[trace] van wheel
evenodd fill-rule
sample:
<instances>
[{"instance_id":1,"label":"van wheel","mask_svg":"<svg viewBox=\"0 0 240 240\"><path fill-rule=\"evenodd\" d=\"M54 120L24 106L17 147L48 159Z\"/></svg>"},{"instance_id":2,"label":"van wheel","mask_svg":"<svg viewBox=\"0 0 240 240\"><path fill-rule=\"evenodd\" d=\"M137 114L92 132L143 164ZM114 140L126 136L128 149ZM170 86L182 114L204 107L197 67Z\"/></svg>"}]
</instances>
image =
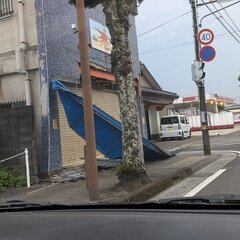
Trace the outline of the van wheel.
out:
<instances>
[{"instance_id":1,"label":"van wheel","mask_svg":"<svg viewBox=\"0 0 240 240\"><path fill-rule=\"evenodd\" d=\"M180 140L184 140L185 136L184 137L184 132L182 132L182 134L180 138Z\"/></svg>"},{"instance_id":2,"label":"van wheel","mask_svg":"<svg viewBox=\"0 0 240 240\"><path fill-rule=\"evenodd\" d=\"M189 137L187 138L191 138L191 130L189 130Z\"/></svg>"}]
</instances>

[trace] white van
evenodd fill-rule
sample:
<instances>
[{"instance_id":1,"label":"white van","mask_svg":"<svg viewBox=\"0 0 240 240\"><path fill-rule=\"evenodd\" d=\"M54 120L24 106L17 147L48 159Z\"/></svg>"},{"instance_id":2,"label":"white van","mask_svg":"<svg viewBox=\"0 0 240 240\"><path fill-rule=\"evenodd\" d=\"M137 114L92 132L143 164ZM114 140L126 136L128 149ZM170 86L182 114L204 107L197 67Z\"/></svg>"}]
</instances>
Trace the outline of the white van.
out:
<instances>
[{"instance_id":1,"label":"white van","mask_svg":"<svg viewBox=\"0 0 240 240\"><path fill-rule=\"evenodd\" d=\"M190 125L188 121L184 115L173 115L171 116L165 116L161 117L161 126L160 137L161 139L172 138L180 138L178 139L190 138L191 136L191 129Z\"/></svg>"}]
</instances>

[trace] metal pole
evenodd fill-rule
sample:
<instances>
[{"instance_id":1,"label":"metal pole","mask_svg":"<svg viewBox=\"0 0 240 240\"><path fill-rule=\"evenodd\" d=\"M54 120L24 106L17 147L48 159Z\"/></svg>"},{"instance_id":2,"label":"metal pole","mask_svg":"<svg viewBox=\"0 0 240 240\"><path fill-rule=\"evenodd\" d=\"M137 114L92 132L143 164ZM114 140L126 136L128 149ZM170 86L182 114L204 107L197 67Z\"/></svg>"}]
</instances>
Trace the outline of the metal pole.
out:
<instances>
[{"instance_id":1,"label":"metal pole","mask_svg":"<svg viewBox=\"0 0 240 240\"><path fill-rule=\"evenodd\" d=\"M96 145L95 138L94 119L93 112L92 95L91 80L90 75L89 60L88 43L88 39L86 23L86 15L85 11L84 0L76 0L77 17L78 25L79 43L80 53L81 67L81 71L83 94L84 120L85 128L85 135L87 150L87 155L85 160L86 162L86 172L87 182L89 194L89 201L98 201L99 197L99 190L98 175L96 155Z\"/></svg>"},{"instance_id":2,"label":"metal pole","mask_svg":"<svg viewBox=\"0 0 240 240\"><path fill-rule=\"evenodd\" d=\"M204 155L211 155L211 151L209 135L208 124L207 114L206 103L205 90L204 81L197 83L199 93L200 105L201 122L202 128L202 137L203 143ZM191 0L190 2L192 7L193 23L194 38L195 48L195 61L201 61L199 53L200 47L200 45L198 41L198 19L197 4L197 0Z\"/></svg>"},{"instance_id":3,"label":"metal pole","mask_svg":"<svg viewBox=\"0 0 240 240\"><path fill-rule=\"evenodd\" d=\"M27 187L30 188L30 177L29 162L29 153L27 147L25 150L25 159L26 171L27 183Z\"/></svg>"}]
</instances>

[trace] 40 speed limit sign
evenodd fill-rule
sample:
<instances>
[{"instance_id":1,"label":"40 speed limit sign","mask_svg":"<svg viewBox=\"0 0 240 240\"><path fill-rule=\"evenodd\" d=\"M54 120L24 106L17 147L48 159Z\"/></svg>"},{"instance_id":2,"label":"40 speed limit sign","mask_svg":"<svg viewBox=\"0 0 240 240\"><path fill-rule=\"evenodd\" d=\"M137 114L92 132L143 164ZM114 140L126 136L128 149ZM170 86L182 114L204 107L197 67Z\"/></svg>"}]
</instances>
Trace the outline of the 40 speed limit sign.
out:
<instances>
[{"instance_id":1,"label":"40 speed limit sign","mask_svg":"<svg viewBox=\"0 0 240 240\"><path fill-rule=\"evenodd\" d=\"M198 34L198 41L203 45L208 45L212 43L214 39L214 34L212 30L208 29L202 29Z\"/></svg>"}]
</instances>

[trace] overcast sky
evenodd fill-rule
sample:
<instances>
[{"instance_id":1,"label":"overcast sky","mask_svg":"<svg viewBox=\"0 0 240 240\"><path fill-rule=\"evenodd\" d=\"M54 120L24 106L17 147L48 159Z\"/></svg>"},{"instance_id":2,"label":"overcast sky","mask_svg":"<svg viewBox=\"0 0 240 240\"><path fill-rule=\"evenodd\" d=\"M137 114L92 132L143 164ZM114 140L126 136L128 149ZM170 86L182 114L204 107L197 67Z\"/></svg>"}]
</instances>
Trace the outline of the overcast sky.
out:
<instances>
[{"instance_id":1,"label":"overcast sky","mask_svg":"<svg viewBox=\"0 0 240 240\"><path fill-rule=\"evenodd\" d=\"M194 60L194 51L192 27L192 15L190 13L148 34L138 37L140 59L148 68L152 74L159 83L163 89L177 93L181 96L190 96L197 95L197 88L195 84L192 80L191 69L191 65ZM205 70L206 72L206 93L214 93L235 98L239 103L240 99L240 87L237 78L240 73L240 45L230 34L218 36L227 32L222 25L218 22L214 16L210 16L203 20L203 28L211 28L217 37L211 45L216 49L216 58L211 62L206 64ZM192 10L188 0L145 0L139 8L139 14L136 18L138 36L143 33L163 23L187 12ZM228 14L232 18L239 31L240 27L240 3L226 9ZM199 12L200 18L209 13L207 7L200 7ZM222 15L233 28L236 28L223 10ZM237 1L232 1L221 5L226 6ZM236 36L240 43L240 31ZM232 32L233 30L224 22ZM218 3L216 7L221 7ZM213 9L213 5L208 5Z\"/></svg>"}]
</instances>

